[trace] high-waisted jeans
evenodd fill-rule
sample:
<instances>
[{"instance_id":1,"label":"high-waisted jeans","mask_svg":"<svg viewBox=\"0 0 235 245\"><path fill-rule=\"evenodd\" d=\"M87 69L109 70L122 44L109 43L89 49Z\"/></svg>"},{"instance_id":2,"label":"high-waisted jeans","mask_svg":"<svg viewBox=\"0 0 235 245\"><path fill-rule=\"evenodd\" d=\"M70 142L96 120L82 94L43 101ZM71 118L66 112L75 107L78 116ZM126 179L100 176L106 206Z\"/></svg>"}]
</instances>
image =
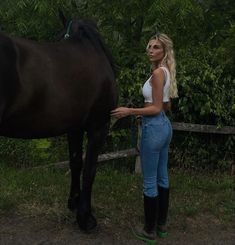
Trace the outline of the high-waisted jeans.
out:
<instances>
[{"instance_id":1,"label":"high-waisted jeans","mask_svg":"<svg viewBox=\"0 0 235 245\"><path fill-rule=\"evenodd\" d=\"M144 182L143 185L143 191L145 195L150 197L154 197L158 196L158 186L165 188L169 188L168 169L168 156L169 146L172 136L172 127L170 122L164 112L161 112L160 114L152 116L142 116L142 131L140 149L141 164Z\"/></svg>"}]
</instances>

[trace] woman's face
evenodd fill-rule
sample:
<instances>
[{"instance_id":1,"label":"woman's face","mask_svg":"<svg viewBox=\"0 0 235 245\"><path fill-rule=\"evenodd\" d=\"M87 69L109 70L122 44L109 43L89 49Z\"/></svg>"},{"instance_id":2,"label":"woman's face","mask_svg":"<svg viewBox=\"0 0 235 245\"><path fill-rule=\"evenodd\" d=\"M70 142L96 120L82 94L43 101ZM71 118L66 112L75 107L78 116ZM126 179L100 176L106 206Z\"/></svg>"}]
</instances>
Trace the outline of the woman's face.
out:
<instances>
[{"instance_id":1,"label":"woman's face","mask_svg":"<svg viewBox=\"0 0 235 245\"><path fill-rule=\"evenodd\" d=\"M153 63L160 63L164 56L164 49L162 43L158 40L150 40L147 47L147 54L149 58L149 60Z\"/></svg>"}]
</instances>

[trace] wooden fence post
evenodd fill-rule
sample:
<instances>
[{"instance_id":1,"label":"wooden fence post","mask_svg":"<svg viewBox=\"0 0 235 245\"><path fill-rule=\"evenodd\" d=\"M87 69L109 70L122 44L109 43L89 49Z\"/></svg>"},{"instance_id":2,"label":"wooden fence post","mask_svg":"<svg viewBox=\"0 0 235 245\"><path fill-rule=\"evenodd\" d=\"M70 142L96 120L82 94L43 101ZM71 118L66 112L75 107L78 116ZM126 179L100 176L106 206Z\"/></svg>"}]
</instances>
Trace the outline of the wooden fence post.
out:
<instances>
[{"instance_id":1,"label":"wooden fence post","mask_svg":"<svg viewBox=\"0 0 235 245\"><path fill-rule=\"evenodd\" d=\"M140 150L140 146L141 130L141 119L138 119L137 117L137 126L138 130L137 135L137 151L139 152ZM139 154L136 156L135 167L135 173L140 174L141 172L141 163L140 156Z\"/></svg>"}]
</instances>

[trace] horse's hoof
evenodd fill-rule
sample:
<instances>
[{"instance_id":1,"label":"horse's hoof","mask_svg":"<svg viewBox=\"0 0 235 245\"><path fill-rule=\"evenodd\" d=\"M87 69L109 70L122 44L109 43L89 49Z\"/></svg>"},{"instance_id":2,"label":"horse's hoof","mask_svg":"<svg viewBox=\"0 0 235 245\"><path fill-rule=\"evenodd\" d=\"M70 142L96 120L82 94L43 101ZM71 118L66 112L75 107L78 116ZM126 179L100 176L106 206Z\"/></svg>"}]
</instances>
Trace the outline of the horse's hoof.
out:
<instances>
[{"instance_id":1,"label":"horse's hoof","mask_svg":"<svg viewBox=\"0 0 235 245\"><path fill-rule=\"evenodd\" d=\"M80 229L85 232L88 233L92 233L96 231L97 223L96 218L91 214L87 215L87 216L82 218L81 216L80 218L78 214L77 217L77 221Z\"/></svg>"}]
</instances>

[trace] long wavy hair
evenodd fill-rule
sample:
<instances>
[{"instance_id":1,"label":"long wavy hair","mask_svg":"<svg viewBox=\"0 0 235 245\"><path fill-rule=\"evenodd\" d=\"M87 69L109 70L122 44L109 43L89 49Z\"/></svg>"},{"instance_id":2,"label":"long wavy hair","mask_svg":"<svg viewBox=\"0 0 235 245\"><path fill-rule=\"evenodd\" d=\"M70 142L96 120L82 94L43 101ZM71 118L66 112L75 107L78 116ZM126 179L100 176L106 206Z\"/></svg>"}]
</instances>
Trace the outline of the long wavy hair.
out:
<instances>
[{"instance_id":1,"label":"long wavy hair","mask_svg":"<svg viewBox=\"0 0 235 245\"><path fill-rule=\"evenodd\" d=\"M173 43L172 41L166 34L162 33L157 33L157 34L151 37L149 41L154 40L159 40L162 44L164 49L164 53L165 53L164 57L162 60L160 65L163 66L167 67L170 73L170 89L169 94L171 98L176 98L178 97L178 93L176 77L176 64L173 47ZM147 46L147 50L149 45L149 43Z\"/></svg>"}]
</instances>

